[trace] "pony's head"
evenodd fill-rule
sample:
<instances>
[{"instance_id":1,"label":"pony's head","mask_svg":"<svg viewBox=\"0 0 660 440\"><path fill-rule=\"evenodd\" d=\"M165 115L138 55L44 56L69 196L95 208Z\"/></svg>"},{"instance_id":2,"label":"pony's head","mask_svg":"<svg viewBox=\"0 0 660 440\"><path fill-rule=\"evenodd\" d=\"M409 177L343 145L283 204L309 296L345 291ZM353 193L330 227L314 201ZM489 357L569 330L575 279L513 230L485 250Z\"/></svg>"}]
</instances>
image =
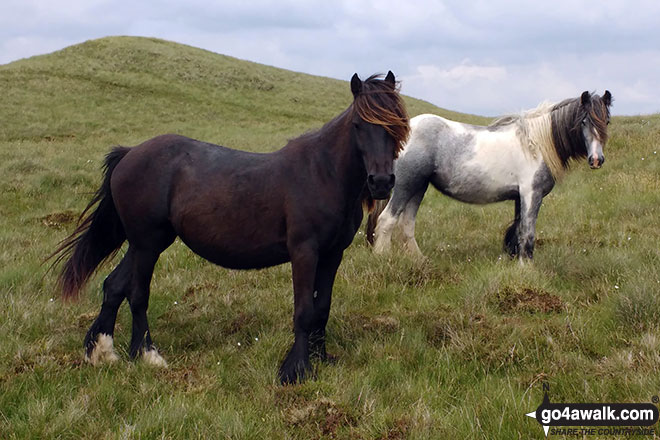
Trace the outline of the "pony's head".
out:
<instances>
[{"instance_id":1,"label":"pony's head","mask_svg":"<svg viewBox=\"0 0 660 440\"><path fill-rule=\"evenodd\" d=\"M355 73L351 80L351 89L354 99L351 109L352 137L357 149L362 157L367 174L367 185L373 199L384 199L388 197L394 185L393 162L407 140L410 130L408 117L404 102L399 94L394 75L391 70L383 80L380 75L373 75L363 82Z\"/></svg>"},{"instance_id":2,"label":"pony's head","mask_svg":"<svg viewBox=\"0 0 660 440\"><path fill-rule=\"evenodd\" d=\"M587 159L589 164L592 169L597 169L601 167L605 160L603 153L603 148L607 141L608 137L607 130L610 120L610 113L609 108L612 102L612 97L610 92L606 90L602 97L595 94L591 94L587 91L583 92L580 99L580 105L579 116L581 127L581 131L584 138Z\"/></svg>"},{"instance_id":3,"label":"pony's head","mask_svg":"<svg viewBox=\"0 0 660 440\"><path fill-rule=\"evenodd\" d=\"M613 99L611 93L607 91L601 96L585 91L580 97L565 100L551 107L551 128L555 154L543 157L556 178L562 171L567 168L571 159L586 158L592 169L600 168L604 162L603 148L608 139L607 130L610 119L610 108Z\"/></svg>"}]
</instances>

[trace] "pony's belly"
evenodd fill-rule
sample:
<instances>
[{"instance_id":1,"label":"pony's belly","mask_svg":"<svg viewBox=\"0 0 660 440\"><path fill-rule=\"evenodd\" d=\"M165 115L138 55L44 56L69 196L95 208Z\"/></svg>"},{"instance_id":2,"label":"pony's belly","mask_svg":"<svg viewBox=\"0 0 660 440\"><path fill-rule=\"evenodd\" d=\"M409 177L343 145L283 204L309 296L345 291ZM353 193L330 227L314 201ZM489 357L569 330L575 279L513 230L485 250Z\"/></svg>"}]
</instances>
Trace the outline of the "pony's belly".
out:
<instances>
[{"instance_id":1,"label":"pony's belly","mask_svg":"<svg viewBox=\"0 0 660 440\"><path fill-rule=\"evenodd\" d=\"M277 243L272 244L250 245L234 243L235 244L215 244L210 243L202 244L188 241L182 237L182 241L194 252L203 258L217 265L231 269L258 269L278 265L290 261L288 250L285 244Z\"/></svg>"},{"instance_id":2,"label":"pony's belly","mask_svg":"<svg viewBox=\"0 0 660 440\"><path fill-rule=\"evenodd\" d=\"M434 184L441 192L453 198L466 203L479 204L485 204L514 199L518 197L518 185L514 184L505 184L473 179L473 180L468 179L461 181L454 181L442 187Z\"/></svg>"},{"instance_id":3,"label":"pony's belly","mask_svg":"<svg viewBox=\"0 0 660 440\"><path fill-rule=\"evenodd\" d=\"M473 161L460 167L456 166L437 171L432 181L433 185L446 195L466 203L485 204L516 198L519 190L519 166L512 157L505 163L499 162L507 158L507 154L498 160L491 160L488 167Z\"/></svg>"},{"instance_id":4,"label":"pony's belly","mask_svg":"<svg viewBox=\"0 0 660 440\"><path fill-rule=\"evenodd\" d=\"M446 194L462 202L474 204L487 204L501 201L514 199L518 197L518 191L514 187L509 189L504 189L500 192L482 193L458 193L456 194L448 193Z\"/></svg>"}]
</instances>

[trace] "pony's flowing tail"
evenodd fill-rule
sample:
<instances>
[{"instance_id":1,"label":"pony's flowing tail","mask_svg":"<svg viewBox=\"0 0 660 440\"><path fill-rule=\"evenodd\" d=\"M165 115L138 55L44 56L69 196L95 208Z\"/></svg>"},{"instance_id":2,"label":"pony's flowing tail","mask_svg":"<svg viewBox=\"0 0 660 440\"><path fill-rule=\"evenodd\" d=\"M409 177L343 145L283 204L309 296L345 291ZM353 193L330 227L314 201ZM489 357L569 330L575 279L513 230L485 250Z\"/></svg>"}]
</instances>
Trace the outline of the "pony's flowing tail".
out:
<instances>
[{"instance_id":1,"label":"pony's flowing tail","mask_svg":"<svg viewBox=\"0 0 660 440\"><path fill-rule=\"evenodd\" d=\"M81 290L94 272L103 262L115 255L127 237L115 207L110 188L110 179L115 167L130 149L126 147L115 147L106 156L104 166L104 181L80 216L77 227L71 235L61 242L59 246L47 259L57 256L52 266L59 264L60 260L67 259L57 280L64 299L78 299ZM98 203L94 211L87 214L90 209Z\"/></svg>"},{"instance_id":2,"label":"pony's flowing tail","mask_svg":"<svg viewBox=\"0 0 660 440\"><path fill-rule=\"evenodd\" d=\"M375 232L377 225L378 218L382 212L385 208L390 199L389 198L381 200L376 200L374 208L370 212L368 216L366 227L366 234L365 232L367 243L373 246L375 237Z\"/></svg>"}]
</instances>

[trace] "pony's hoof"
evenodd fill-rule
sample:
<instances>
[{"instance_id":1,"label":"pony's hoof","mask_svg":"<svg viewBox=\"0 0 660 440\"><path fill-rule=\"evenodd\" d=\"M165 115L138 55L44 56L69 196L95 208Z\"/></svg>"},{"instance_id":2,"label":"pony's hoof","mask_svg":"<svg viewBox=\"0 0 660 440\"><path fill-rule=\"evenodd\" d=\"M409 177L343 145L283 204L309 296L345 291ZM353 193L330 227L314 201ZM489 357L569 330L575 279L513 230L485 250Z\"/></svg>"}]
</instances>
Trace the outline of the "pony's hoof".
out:
<instances>
[{"instance_id":1,"label":"pony's hoof","mask_svg":"<svg viewBox=\"0 0 660 440\"><path fill-rule=\"evenodd\" d=\"M168 365L164 358L160 355L155 347L151 347L150 349L146 350L142 354L142 358L145 363L152 366L160 368L167 368Z\"/></svg>"},{"instance_id":2,"label":"pony's hoof","mask_svg":"<svg viewBox=\"0 0 660 440\"><path fill-rule=\"evenodd\" d=\"M95 342L88 343L84 359L87 362L94 366L100 365L104 363L113 363L119 360L119 356L115 353L113 345L113 337L110 335L100 333L97 337Z\"/></svg>"},{"instance_id":3,"label":"pony's hoof","mask_svg":"<svg viewBox=\"0 0 660 440\"><path fill-rule=\"evenodd\" d=\"M312 370L309 361L296 360L294 361L287 358L283 363L279 370L278 376L281 384L284 385L299 383L304 382L309 376Z\"/></svg>"}]
</instances>

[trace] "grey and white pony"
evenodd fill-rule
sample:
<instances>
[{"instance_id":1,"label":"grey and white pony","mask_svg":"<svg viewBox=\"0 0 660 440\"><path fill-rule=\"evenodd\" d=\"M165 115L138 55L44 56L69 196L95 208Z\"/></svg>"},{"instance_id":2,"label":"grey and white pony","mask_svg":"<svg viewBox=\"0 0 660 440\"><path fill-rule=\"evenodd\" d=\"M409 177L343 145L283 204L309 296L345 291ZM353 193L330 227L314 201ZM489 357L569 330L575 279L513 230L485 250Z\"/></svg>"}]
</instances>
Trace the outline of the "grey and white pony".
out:
<instances>
[{"instance_id":1,"label":"grey and white pony","mask_svg":"<svg viewBox=\"0 0 660 440\"><path fill-rule=\"evenodd\" d=\"M380 215L378 209L371 214L366 237L374 242L374 251L380 254L390 249L393 230L398 224L401 228L405 247L411 254L422 255L414 236L416 215L429 183L444 194L461 201L474 204L485 204L507 200L515 200L515 217L505 234L504 249L510 256L531 259L533 255L535 235L535 225L543 197L548 194L567 169L571 160L586 157L592 169L600 168L604 162L603 147L606 143L612 97L608 90L602 97L585 91L579 98L568 99L556 104L543 103L536 108L517 115L500 118L488 126L476 126L452 121L432 114L424 114L411 119L411 136L395 163L395 184L391 198Z\"/></svg>"}]
</instances>

